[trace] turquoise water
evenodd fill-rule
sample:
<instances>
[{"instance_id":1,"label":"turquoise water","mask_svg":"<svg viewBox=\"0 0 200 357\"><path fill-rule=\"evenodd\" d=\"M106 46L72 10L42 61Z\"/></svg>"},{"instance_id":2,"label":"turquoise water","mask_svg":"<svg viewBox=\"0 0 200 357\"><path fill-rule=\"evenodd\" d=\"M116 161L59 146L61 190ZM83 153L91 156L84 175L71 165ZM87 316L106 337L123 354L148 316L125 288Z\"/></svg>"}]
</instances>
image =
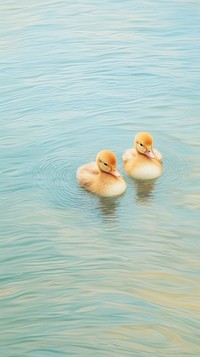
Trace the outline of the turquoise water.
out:
<instances>
[{"instance_id":1,"label":"turquoise water","mask_svg":"<svg viewBox=\"0 0 200 357\"><path fill-rule=\"evenodd\" d=\"M83 1L36 0L32 2L8 0L0 3L0 50L1 116L0 147L1 165L0 208L1 315L0 356L5 357L86 356L99 357L139 357L200 356L200 284L199 279L200 163L199 159L200 139L200 1L89 0ZM103 199L90 194L78 187L76 180L76 170L82 164L94 160L97 152L105 148L113 150L118 158L118 165L128 184L127 192L123 196L113 199ZM121 157L125 149L132 146L134 135L141 130L150 131L155 138L155 146L164 156L164 173L158 180L144 183L131 180L124 173Z\"/></svg>"}]
</instances>

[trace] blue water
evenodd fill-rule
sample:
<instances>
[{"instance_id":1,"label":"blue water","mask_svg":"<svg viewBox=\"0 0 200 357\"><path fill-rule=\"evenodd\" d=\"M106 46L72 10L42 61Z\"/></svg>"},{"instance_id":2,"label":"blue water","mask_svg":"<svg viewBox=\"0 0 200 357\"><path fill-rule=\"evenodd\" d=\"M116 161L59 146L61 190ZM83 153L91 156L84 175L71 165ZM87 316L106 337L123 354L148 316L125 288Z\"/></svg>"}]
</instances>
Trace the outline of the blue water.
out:
<instances>
[{"instance_id":1,"label":"blue water","mask_svg":"<svg viewBox=\"0 0 200 357\"><path fill-rule=\"evenodd\" d=\"M200 250L200 163L199 158L200 134L200 4L198 0L139 1L133 0L84 0L71 1L47 0L22 1L6 0L0 2L0 103L0 185L0 252L1 274L0 294L1 314L0 357L52 357L56 356L127 357L184 357L200 355L200 266L199 262ZM123 196L113 199L103 199L90 194L79 187L76 181L76 170L80 165L94 160L98 151L105 148L113 150L117 155L119 167L129 187ZM162 177L155 181L139 182L130 179L124 173L121 156L125 150L133 145L134 134L143 129L153 134L156 147L164 156L164 169Z\"/></svg>"}]
</instances>

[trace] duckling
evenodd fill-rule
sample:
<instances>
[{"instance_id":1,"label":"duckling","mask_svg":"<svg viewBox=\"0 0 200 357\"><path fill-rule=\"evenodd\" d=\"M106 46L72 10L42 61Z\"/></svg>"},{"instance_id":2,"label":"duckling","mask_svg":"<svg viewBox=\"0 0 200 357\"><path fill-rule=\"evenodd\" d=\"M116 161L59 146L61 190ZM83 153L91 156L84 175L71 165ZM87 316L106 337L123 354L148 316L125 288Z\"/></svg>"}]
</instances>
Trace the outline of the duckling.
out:
<instances>
[{"instance_id":1,"label":"duckling","mask_svg":"<svg viewBox=\"0 0 200 357\"><path fill-rule=\"evenodd\" d=\"M102 196L107 197L117 196L123 193L126 189L126 183L122 177L116 166L117 162L116 157L112 151L108 150L103 150L97 154L96 158L96 162L89 163L80 167L77 172L77 179L79 182L80 186L95 194Z\"/></svg>"},{"instance_id":2,"label":"duckling","mask_svg":"<svg viewBox=\"0 0 200 357\"><path fill-rule=\"evenodd\" d=\"M132 177L139 180L154 179L162 175L162 156L157 150L153 148L153 138L149 133L145 132L139 132L135 137L134 144L134 148L126 150L122 158L124 163L124 167L127 174Z\"/></svg>"}]
</instances>

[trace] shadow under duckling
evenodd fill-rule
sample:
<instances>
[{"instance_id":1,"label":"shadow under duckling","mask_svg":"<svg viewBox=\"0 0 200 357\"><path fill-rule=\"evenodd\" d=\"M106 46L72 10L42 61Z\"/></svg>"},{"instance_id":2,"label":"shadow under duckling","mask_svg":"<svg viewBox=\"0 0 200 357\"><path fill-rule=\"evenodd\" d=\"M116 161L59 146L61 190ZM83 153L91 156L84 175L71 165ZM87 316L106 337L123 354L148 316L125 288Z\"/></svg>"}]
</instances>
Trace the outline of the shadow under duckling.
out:
<instances>
[{"instance_id":1,"label":"shadow under duckling","mask_svg":"<svg viewBox=\"0 0 200 357\"><path fill-rule=\"evenodd\" d=\"M149 133L145 132L139 132L135 137L134 144L134 148L130 149L127 149L122 158L124 163L124 168L126 172L130 177L141 180L153 179L157 178L162 175L162 156L157 150L153 148L153 138Z\"/></svg>"},{"instance_id":2,"label":"shadow under duckling","mask_svg":"<svg viewBox=\"0 0 200 357\"><path fill-rule=\"evenodd\" d=\"M98 153L96 158L96 162L92 162L82 166L78 169L77 174L77 179L79 182L80 186L93 193L102 196L107 197L111 197L120 195L125 192L127 185L117 168L117 160L115 155L112 151L108 150L103 150Z\"/></svg>"}]
</instances>

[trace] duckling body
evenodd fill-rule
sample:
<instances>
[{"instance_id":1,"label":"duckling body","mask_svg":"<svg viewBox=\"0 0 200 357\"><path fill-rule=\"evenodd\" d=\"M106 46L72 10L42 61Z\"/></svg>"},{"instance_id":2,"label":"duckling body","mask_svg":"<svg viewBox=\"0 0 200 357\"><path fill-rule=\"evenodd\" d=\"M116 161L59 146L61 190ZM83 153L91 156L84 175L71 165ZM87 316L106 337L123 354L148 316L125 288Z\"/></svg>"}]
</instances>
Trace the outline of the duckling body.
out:
<instances>
[{"instance_id":1,"label":"duckling body","mask_svg":"<svg viewBox=\"0 0 200 357\"><path fill-rule=\"evenodd\" d=\"M96 162L89 163L80 167L77 172L77 178L79 182L80 186L93 193L101 196L108 197L117 196L122 194L126 189L126 183L120 174L116 167L116 157L111 151L105 150L100 152L97 156Z\"/></svg>"},{"instance_id":2,"label":"duckling body","mask_svg":"<svg viewBox=\"0 0 200 357\"><path fill-rule=\"evenodd\" d=\"M123 156L124 167L127 174L132 177L136 179L142 180L153 179L158 178L162 173L162 156L157 150L152 148L153 143L153 139L149 133L143 132L145 133L140 133L136 136L135 141L135 145L134 143L135 148L126 150Z\"/></svg>"}]
</instances>

